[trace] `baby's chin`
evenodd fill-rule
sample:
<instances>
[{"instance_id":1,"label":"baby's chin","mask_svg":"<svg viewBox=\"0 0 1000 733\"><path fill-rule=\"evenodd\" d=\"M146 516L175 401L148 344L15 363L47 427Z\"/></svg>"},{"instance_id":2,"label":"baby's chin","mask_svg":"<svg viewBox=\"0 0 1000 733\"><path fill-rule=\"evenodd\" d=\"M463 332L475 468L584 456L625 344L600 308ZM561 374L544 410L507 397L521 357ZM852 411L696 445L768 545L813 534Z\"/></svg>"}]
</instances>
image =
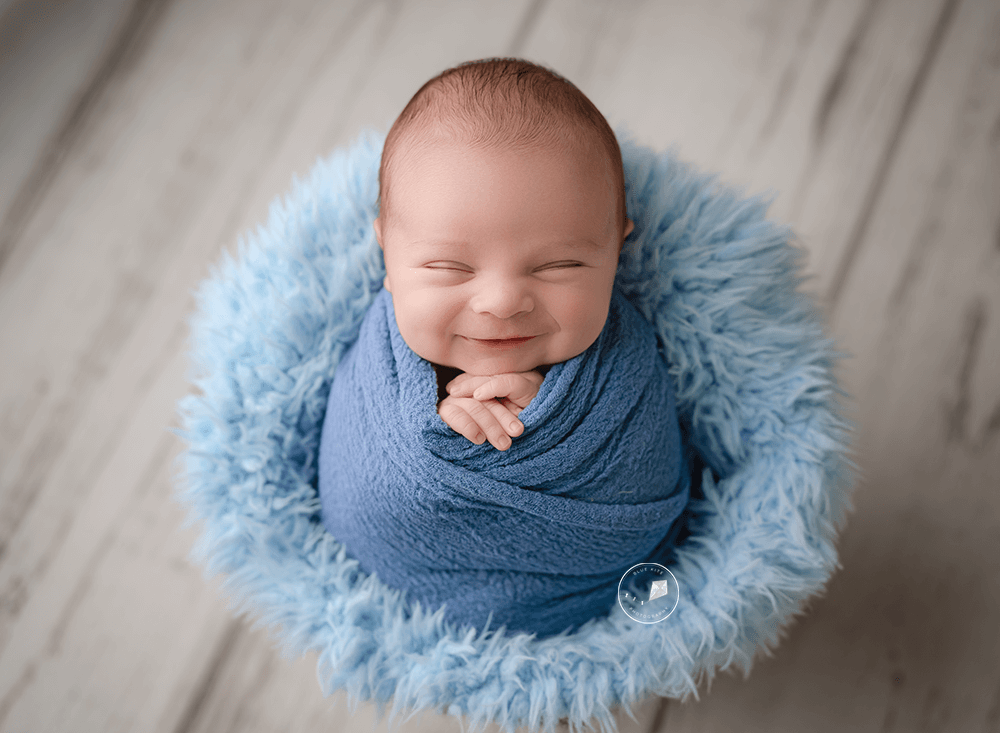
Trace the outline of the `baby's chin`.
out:
<instances>
[{"instance_id":1,"label":"baby's chin","mask_svg":"<svg viewBox=\"0 0 1000 733\"><path fill-rule=\"evenodd\" d=\"M458 360L452 367L464 373L475 376L493 376L507 373L532 371L542 366L542 362L535 360L494 358L490 359L472 361Z\"/></svg>"},{"instance_id":2,"label":"baby's chin","mask_svg":"<svg viewBox=\"0 0 1000 733\"><path fill-rule=\"evenodd\" d=\"M457 370L463 373L475 376L492 376L507 373L532 371L545 364L544 354L520 353L515 349L510 351L499 351L495 354L439 354L437 359L421 355L426 360L434 364Z\"/></svg>"},{"instance_id":3,"label":"baby's chin","mask_svg":"<svg viewBox=\"0 0 1000 733\"><path fill-rule=\"evenodd\" d=\"M518 354L509 352L490 356L463 358L457 358L449 361L446 365L470 375L477 376L494 376L500 374L526 372L536 370L544 371L553 364L568 360L576 354L564 358L552 358L551 354L526 353Z\"/></svg>"},{"instance_id":4,"label":"baby's chin","mask_svg":"<svg viewBox=\"0 0 1000 733\"><path fill-rule=\"evenodd\" d=\"M566 349L516 347L508 350L498 350L494 353L465 353L465 350L453 350L449 353L425 354L418 354L427 361L440 366L447 367L472 376L494 376L499 374L524 372L545 369L554 364L566 361L585 351L576 343L577 352L571 353Z\"/></svg>"}]
</instances>

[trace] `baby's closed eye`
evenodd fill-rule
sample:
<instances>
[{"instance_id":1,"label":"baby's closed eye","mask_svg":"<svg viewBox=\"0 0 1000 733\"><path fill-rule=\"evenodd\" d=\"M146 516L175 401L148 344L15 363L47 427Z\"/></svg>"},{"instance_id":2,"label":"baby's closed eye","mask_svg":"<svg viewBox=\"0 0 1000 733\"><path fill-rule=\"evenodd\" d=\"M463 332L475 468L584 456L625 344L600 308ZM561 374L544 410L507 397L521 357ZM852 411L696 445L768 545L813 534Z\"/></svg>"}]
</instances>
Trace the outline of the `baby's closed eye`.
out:
<instances>
[{"instance_id":1,"label":"baby's closed eye","mask_svg":"<svg viewBox=\"0 0 1000 733\"><path fill-rule=\"evenodd\" d=\"M447 261L436 261L423 265L424 269L447 272L458 272L471 274L474 273L474 268L463 263ZM535 272L539 272L552 270L569 269L584 267L584 263L576 261L558 261L544 264L534 269Z\"/></svg>"},{"instance_id":2,"label":"baby's closed eye","mask_svg":"<svg viewBox=\"0 0 1000 733\"><path fill-rule=\"evenodd\" d=\"M472 268L462 263L456 262L432 262L424 265L425 269L447 271L471 272Z\"/></svg>"}]
</instances>

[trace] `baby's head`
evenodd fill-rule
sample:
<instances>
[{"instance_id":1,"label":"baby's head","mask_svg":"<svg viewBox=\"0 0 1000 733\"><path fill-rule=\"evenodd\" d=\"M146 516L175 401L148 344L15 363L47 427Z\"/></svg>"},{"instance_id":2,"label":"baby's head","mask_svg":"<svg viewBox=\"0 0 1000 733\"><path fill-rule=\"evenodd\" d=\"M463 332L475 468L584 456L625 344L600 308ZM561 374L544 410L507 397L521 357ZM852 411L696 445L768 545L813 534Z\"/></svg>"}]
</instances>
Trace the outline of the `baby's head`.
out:
<instances>
[{"instance_id":1,"label":"baby's head","mask_svg":"<svg viewBox=\"0 0 1000 733\"><path fill-rule=\"evenodd\" d=\"M428 81L409 102L387 135L380 170L380 210L374 226L386 263L385 287L392 293L398 327L409 348L429 362L480 375L525 371L577 357L596 340L606 321L620 249L633 224L627 217L620 149L609 124L592 103L572 84L544 68L516 59L492 59L459 65Z\"/></svg>"}]
</instances>

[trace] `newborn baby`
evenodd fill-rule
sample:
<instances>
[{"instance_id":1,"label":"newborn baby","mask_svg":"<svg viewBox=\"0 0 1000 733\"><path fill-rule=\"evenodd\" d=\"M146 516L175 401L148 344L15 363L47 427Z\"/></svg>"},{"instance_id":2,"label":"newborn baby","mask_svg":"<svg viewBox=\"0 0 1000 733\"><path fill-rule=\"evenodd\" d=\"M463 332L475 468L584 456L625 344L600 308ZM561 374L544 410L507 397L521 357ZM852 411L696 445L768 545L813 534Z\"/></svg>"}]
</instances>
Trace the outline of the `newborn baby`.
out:
<instances>
[{"instance_id":1,"label":"newborn baby","mask_svg":"<svg viewBox=\"0 0 1000 733\"><path fill-rule=\"evenodd\" d=\"M616 599L617 580L634 563L665 558L688 498L689 480L674 407L673 388L652 328L614 287L618 257L633 224L627 216L620 149L604 117L574 85L543 68L516 59L494 59L458 66L429 81L411 100L386 137L380 172L380 209L373 227L386 264L385 287L365 317L357 343L346 353L334 376L322 437L319 481L324 524L364 569L433 609L445 602L448 620L481 626L489 614L512 629L552 634L610 610Z\"/></svg>"},{"instance_id":2,"label":"newborn baby","mask_svg":"<svg viewBox=\"0 0 1000 733\"><path fill-rule=\"evenodd\" d=\"M559 120L555 113L536 120L533 128L511 108L511 120L481 119L466 134L436 120L410 124L387 140L383 157L380 216L373 223L386 263L385 289L391 292L399 329L406 343L420 356L435 365L440 384L458 372L438 410L443 420L475 443L488 439L497 449L506 449L522 428L515 416L535 395L543 377L537 369L575 357L594 343L606 320L620 251L634 224L626 217L620 152L610 130L595 130L583 120Z\"/></svg>"}]
</instances>

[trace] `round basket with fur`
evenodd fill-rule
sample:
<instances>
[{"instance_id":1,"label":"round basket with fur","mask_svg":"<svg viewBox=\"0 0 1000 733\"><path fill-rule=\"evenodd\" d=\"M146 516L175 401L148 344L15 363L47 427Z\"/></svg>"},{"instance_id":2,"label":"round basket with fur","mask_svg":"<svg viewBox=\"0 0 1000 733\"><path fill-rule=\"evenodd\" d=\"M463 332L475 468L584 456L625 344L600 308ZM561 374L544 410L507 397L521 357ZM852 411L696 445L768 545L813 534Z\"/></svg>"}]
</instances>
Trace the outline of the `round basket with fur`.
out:
<instances>
[{"instance_id":1,"label":"round basket with fur","mask_svg":"<svg viewBox=\"0 0 1000 733\"><path fill-rule=\"evenodd\" d=\"M186 396L179 404L185 441L179 497L203 532L194 553L209 574L222 573L238 608L271 625L290 656L316 649L323 693L346 690L351 701L373 700L381 720L386 708L434 711L463 717L477 729L487 722L552 731L559 719L616 730L613 712L650 696L695 697L701 680L735 663L748 675L755 652L776 646L782 628L838 568L835 540L849 510L854 475L834 367L838 357L813 300L800 291L802 252L791 245L791 231L766 219L767 201L745 197L666 154L622 140L628 211L636 226L623 247L616 284L654 326L675 383L679 423L703 462L670 567L682 591L676 610L660 624L637 624L617 604L573 633L539 639L527 634L452 627L438 613L410 608L400 592L363 573L321 522L316 459L332 375L384 280L384 264L371 224L377 211L381 135L368 134L316 163L309 177L272 205L269 221L242 240L236 259L226 253L199 290L192 326L191 381L202 393Z\"/></svg>"}]
</instances>

